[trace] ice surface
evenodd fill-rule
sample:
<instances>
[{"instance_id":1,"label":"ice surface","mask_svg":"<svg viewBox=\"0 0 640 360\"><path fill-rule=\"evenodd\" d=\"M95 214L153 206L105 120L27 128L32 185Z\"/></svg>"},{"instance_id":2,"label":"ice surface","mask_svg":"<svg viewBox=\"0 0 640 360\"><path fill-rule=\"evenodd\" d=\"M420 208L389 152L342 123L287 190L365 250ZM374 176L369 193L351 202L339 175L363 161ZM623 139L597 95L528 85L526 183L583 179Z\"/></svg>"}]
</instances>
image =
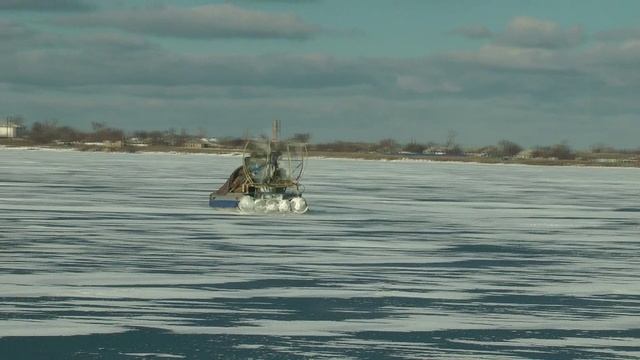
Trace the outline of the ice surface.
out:
<instances>
[{"instance_id":1,"label":"ice surface","mask_svg":"<svg viewBox=\"0 0 640 360\"><path fill-rule=\"evenodd\" d=\"M448 359L581 358L632 358L640 352L640 204L638 169L508 166L410 161L381 161L310 159L303 182L313 211L301 216L251 216L208 208L208 197L237 165L239 157L172 154L121 154L43 151L3 148L0 153L0 347L25 351L12 344L12 337L57 336L54 348L73 335L118 336L129 340L145 329L159 330L145 335L148 347L121 342L113 345L124 358L143 357L207 358L203 350L219 351L226 358L431 358Z\"/></svg>"}]
</instances>

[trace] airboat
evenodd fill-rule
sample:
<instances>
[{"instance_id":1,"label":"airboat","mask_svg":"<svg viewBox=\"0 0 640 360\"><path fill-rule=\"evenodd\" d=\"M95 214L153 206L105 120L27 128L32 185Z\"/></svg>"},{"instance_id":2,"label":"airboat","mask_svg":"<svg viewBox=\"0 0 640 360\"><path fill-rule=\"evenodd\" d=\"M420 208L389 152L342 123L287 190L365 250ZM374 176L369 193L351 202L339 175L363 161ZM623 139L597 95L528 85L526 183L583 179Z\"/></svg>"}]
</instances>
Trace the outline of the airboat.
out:
<instances>
[{"instance_id":1,"label":"airboat","mask_svg":"<svg viewBox=\"0 0 640 360\"><path fill-rule=\"evenodd\" d=\"M244 213L290 213L301 214L307 212L309 208L307 201L302 196L304 189L300 182L304 172L307 149L305 144L301 143L263 138L248 141L244 148L242 156L242 164L232 173L227 181L216 191L211 193L209 199L209 205L214 208L225 208L236 209Z\"/></svg>"}]
</instances>

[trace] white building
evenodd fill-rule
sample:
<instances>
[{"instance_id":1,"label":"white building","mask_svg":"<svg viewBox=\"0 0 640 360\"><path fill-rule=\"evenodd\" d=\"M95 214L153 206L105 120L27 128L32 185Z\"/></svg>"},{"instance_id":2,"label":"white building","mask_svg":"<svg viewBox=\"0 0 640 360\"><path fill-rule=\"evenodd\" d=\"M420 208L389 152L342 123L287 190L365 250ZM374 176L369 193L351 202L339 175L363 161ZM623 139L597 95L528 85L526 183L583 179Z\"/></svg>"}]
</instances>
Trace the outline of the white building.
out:
<instances>
[{"instance_id":1,"label":"white building","mask_svg":"<svg viewBox=\"0 0 640 360\"><path fill-rule=\"evenodd\" d=\"M13 138L17 137L18 129L21 127L11 122L0 122L0 138Z\"/></svg>"},{"instance_id":2,"label":"white building","mask_svg":"<svg viewBox=\"0 0 640 360\"><path fill-rule=\"evenodd\" d=\"M533 158L533 153L535 152L531 149L527 149L520 151L515 157L515 158L520 159L529 159Z\"/></svg>"}]
</instances>

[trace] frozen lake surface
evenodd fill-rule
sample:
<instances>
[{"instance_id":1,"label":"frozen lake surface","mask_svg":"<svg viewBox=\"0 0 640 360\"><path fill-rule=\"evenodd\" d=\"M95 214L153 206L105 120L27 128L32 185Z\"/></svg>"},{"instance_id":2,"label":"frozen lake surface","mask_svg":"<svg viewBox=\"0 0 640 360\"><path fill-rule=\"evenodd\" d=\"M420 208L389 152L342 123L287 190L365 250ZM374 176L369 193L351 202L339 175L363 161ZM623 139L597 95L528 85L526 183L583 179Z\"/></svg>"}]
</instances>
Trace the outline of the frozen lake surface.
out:
<instances>
[{"instance_id":1,"label":"frozen lake surface","mask_svg":"<svg viewBox=\"0 0 640 360\"><path fill-rule=\"evenodd\" d=\"M0 353L3 359L551 359L640 359L640 169L484 165L403 161L310 160L304 183L312 211L304 215L247 216L208 208L208 196L240 162L240 157L166 154L120 154L0 149Z\"/></svg>"}]
</instances>

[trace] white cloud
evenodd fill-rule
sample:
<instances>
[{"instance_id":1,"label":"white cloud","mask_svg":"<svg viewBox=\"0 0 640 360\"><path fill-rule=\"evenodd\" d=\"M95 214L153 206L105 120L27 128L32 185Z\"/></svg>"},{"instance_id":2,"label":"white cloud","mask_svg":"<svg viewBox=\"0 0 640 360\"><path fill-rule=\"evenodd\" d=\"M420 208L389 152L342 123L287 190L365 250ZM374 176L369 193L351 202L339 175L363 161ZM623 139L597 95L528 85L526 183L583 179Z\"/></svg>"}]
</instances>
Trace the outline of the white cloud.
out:
<instances>
[{"instance_id":1,"label":"white cloud","mask_svg":"<svg viewBox=\"0 0 640 360\"><path fill-rule=\"evenodd\" d=\"M550 21L546 21L530 17L515 17L507 26L504 32L500 33L497 37L497 42L504 45L528 48L558 49L575 47L583 42L585 38L584 32L582 28L577 26L566 29L561 28L558 24Z\"/></svg>"},{"instance_id":2,"label":"white cloud","mask_svg":"<svg viewBox=\"0 0 640 360\"><path fill-rule=\"evenodd\" d=\"M57 24L75 26L117 28L131 32L151 35L184 38L257 38L308 39L318 34L321 30L316 26L307 24L295 15L288 13L277 13L245 9L231 4L216 4L187 8L174 7L154 8L124 11L102 12L70 16L57 20Z\"/></svg>"}]
</instances>

